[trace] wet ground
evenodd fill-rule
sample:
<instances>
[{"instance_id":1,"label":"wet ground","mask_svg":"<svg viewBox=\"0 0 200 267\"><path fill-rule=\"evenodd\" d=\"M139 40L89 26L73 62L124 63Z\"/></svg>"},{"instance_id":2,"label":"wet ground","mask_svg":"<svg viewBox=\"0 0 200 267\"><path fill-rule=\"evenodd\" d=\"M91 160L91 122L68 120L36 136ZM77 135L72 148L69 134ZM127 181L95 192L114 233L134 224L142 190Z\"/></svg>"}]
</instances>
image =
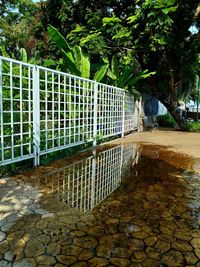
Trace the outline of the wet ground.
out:
<instances>
[{"instance_id":1,"label":"wet ground","mask_svg":"<svg viewBox=\"0 0 200 267\"><path fill-rule=\"evenodd\" d=\"M12 177L0 179L0 266L12 266L16 267L33 266L114 266L147 266L168 266L172 267L181 266L200 266L200 174L193 172L193 166L198 162L184 155L173 152L165 147L152 145L145 145L127 144L108 147L100 152L82 153L80 162L80 155L70 159L64 160Z\"/></svg>"}]
</instances>

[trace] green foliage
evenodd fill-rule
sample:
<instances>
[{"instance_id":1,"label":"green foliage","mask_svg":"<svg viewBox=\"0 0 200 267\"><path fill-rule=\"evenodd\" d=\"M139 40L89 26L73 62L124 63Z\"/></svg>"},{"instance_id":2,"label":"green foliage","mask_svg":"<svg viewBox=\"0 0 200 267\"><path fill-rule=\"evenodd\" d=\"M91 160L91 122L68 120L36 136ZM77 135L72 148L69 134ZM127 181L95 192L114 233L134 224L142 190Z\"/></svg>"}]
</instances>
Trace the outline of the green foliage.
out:
<instances>
[{"instance_id":1,"label":"green foliage","mask_svg":"<svg viewBox=\"0 0 200 267\"><path fill-rule=\"evenodd\" d=\"M81 58L80 56L81 61L80 64L80 68L81 76L85 78L90 78L90 60L88 54L81 51L81 47L80 49L80 54Z\"/></svg>"},{"instance_id":2,"label":"green foliage","mask_svg":"<svg viewBox=\"0 0 200 267\"><path fill-rule=\"evenodd\" d=\"M111 65L111 71L110 71L113 77L115 77L116 80L118 76L119 78L119 65L118 60L116 55L115 54L112 58Z\"/></svg>"},{"instance_id":3,"label":"green foliage","mask_svg":"<svg viewBox=\"0 0 200 267\"><path fill-rule=\"evenodd\" d=\"M99 145L103 143L109 142L116 139L121 137L121 135L117 135L104 138L103 139L103 135L100 135L96 136L96 140L98 146Z\"/></svg>"},{"instance_id":4,"label":"green foliage","mask_svg":"<svg viewBox=\"0 0 200 267\"><path fill-rule=\"evenodd\" d=\"M187 122L185 126L185 130L187 131L196 132L200 132L200 122Z\"/></svg>"},{"instance_id":5,"label":"green foliage","mask_svg":"<svg viewBox=\"0 0 200 267\"><path fill-rule=\"evenodd\" d=\"M114 82L117 86L121 86L132 90L134 87L142 92L150 93L160 99L166 106L171 105L175 109L178 99L192 90L194 87L193 79L195 74L197 43L188 30L193 23L195 18L192 15L198 4L196 0L184 3L180 0L159 0L153 1L147 0L132 2L128 5L126 1L121 1L113 3L112 1L93 3L93 0L89 3L77 1L74 7L79 9L84 8L85 15L80 11L80 19L76 21L74 29L67 36L68 40L74 44L78 44L89 49L90 55L98 60L96 55L97 51L111 60L114 54L119 58L118 65L119 74L116 74L111 65L107 73L109 78L107 82ZM136 58L137 60L136 66L134 66ZM148 83L142 81L148 79Z\"/></svg>"},{"instance_id":6,"label":"green foliage","mask_svg":"<svg viewBox=\"0 0 200 267\"><path fill-rule=\"evenodd\" d=\"M42 165L47 164L57 159L67 157L84 150L92 147L92 143L85 143L87 144L80 145L73 147L61 150L62 151L53 152L46 155L42 155L40 160L40 164ZM0 177L4 175L11 175L16 174L28 168L33 167L33 160L23 160L25 161L9 164L10 165L0 166Z\"/></svg>"},{"instance_id":7,"label":"green foliage","mask_svg":"<svg viewBox=\"0 0 200 267\"><path fill-rule=\"evenodd\" d=\"M21 48L20 51L20 60L24 62L27 62L28 61L27 57L27 53L25 49L23 48Z\"/></svg>"},{"instance_id":8,"label":"green foliage","mask_svg":"<svg viewBox=\"0 0 200 267\"><path fill-rule=\"evenodd\" d=\"M199 0L143 0L131 1L123 0L115 1L111 0L105 1L101 0L97 1L49 0L44 1L42 5L34 3L30 0L2 1L0 15L0 45L4 47L3 53L19 58L19 48L25 47L29 59L34 53L36 43L35 36L39 39L36 46L40 48L40 55L45 56L44 65L52 67L90 78L94 77L95 72L99 70L98 76L105 81L130 89L134 88L142 93L145 92L158 98L173 115L177 104L178 100L192 95L196 84L196 75L199 71L199 59L200 45L198 32L200 23L199 8L198 10ZM105 72L107 61L104 66L98 63L107 57L111 63L114 54L118 60L118 75L111 65L106 76ZM47 24L52 24L54 28L54 38L58 38L56 42L47 41ZM189 30L191 26L197 26L197 33L192 34ZM90 56L88 59L86 50ZM81 62L85 62L85 68Z\"/></svg>"},{"instance_id":9,"label":"green foliage","mask_svg":"<svg viewBox=\"0 0 200 267\"><path fill-rule=\"evenodd\" d=\"M7 53L4 45L0 45L0 55L4 57L9 57L8 53Z\"/></svg>"},{"instance_id":10,"label":"green foliage","mask_svg":"<svg viewBox=\"0 0 200 267\"><path fill-rule=\"evenodd\" d=\"M120 65L116 56L115 54L112 58L111 63L111 68L109 69L107 74L108 76L112 81L112 82L115 86L120 87L125 89L129 89L130 91L134 91L135 88L138 81L142 79L145 79L156 73L154 72L148 72L148 70L141 71L137 71L137 66L140 64L136 61L138 60L135 60L135 65L133 66L124 65L126 66L120 66Z\"/></svg>"},{"instance_id":11,"label":"green foliage","mask_svg":"<svg viewBox=\"0 0 200 267\"><path fill-rule=\"evenodd\" d=\"M72 61L73 59L71 52L71 47L70 49L69 45L66 40L59 32L56 28L50 25L48 28L48 32L53 41L54 41L59 48L64 50L64 51L68 53L69 51L69 56Z\"/></svg>"},{"instance_id":12,"label":"green foliage","mask_svg":"<svg viewBox=\"0 0 200 267\"><path fill-rule=\"evenodd\" d=\"M46 35L46 27L50 24L56 28L62 35L66 37L72 47L79 45L83 48L87 50L91 58L91 60L96 66L101 59L100 55L104 57L110 55L111 49L108 49L107 41L104 37L104 33L109 39L111 34L107 34L107 28L105 31L102 27L103 24L102 19L107 17L111 17L114 24L115 20L120 21L120 16L125 17L135 9L133 2L129 0L124 0L116 1L110 0L106 1L102 0L81 1L79 0L75 1L71 0L47 0L43 2L44 9L42 9L41 22L41 26L38 32L39 37L45 46L41 45L42 53L48 56L52 56L51 54L58 56L56 49L50 42L45 43L46 40L42 37ZM110 18L105 22L105 24L110 22Z\"/></svg>"},{"instance_id":13,"label":"green foliage","mask_svg":"<svg viewBox=\"0 0 200 267\"><path fill-rule=\"evenodd\" d=\"M115 12L102 19L102 24L99 28L99 32L101 32L104 39L112 52L117 50L117 52L121 58L121 64L123 59L129 62L128 66L123 68L123 73L121 77L122 82L117 80L116 76L111 69L108 72L109 77L121 86L134 84L139 91L149 93L158 98L167 108L176 120L180 127L182 127L179 118L174 115L178 100L191 94L195 87L195 76L199 68L199 63L198 54L200 51L200 44L198 38L198 34L190 34L189 27L195 24L199 30L198 17L195 13L199 2L196 0L189 1L175 0L155 0L157 1L146 0L142 1L137 1L137 5L131 4L135 7L131 15L126 8L121 16L117 16ZM131 59L137 58L140 68L142 78L147 78L147 80L140 79L134 80L131 73L134 68ZM146 75L145 70L156 75Z\"/></svg>"},{"instance_id":14,"label":"green foliage","mask_svg":"<svg viewBox=\"0 0 200 267\"><path fill-rule=\"evenodd\" d=\"M174 128L176 125L176 123L172 116L169 114L164 114L166 115L161 115L157 116L157 122L159 126L164 127L170 127Z\"/></svg>"},{"instance_id":15,"label":"green foliage","mask_svg":"<svg viewBox=\"0 0 200 267\"><path fill-rule=\"evenodd\" d=\"M107 72L108 66L109 65L105 64L104 65L103 64L95 74L93 79L98 82L102 80L106 74Z\"/></svg>"},{"instance_id":16,"label":"green foliage","mask_svg":"<svg viewBox=\"0 0 200 267\"><path fill-rule=\"evenodd\" d=\"M84 52L80 46L76 46L72 49L69 45L65 38L61 35L57 29L50 25L48 28L48 32L51 39L56 43L57 47L61 50L63 57L63 62L64 60L66 70L73 74L86 78L90 78L91 75L90 66L91 65L89 55L85 51ZM94 79L99 82L103 79L107 71L108 66L107 64L103 64L97 71L94 75Z\"/></svg>"},{"instance_id":17,"label":"green foliage","mask_svg":"<svg viewBox=\"0 0 200 267\"><path fill-rule=\"evenodd\" d=\"M81 76L81 71L77 69L76 65L73 58L73 60L71 60L68 54L63 50L62 49L63 61L64 61L66 70L70 71L69 72L78 76Z\"/></svg>"},{"instance_id":18,"label":"green foliage","mask_svg":"<svg viewBox=\"0 0 200 267\"><path fill-rule=\"evenodd\" d=\"M28 161L24 161L23 164L23 165L19 163L13 163L8 165L2 166L0 166L0 177L6 175L14 175L18 173L18 172L24 170L22 169L27 168L31 165L26 164L28 163Z\"/></svg>"},{"instance_id":19,"label":"green foliage","mask_svg":"<svg viewBox=\"0 0 200 267\"><path fill-rule=\"evenodd\" d=\"M17 57L19 60L20 48L25 48L27 52L29 57L35 52L35 46L36 40L33 33L33 29L37 22L36 15L40 9L40 4L35 3L31 0L25 0L21 1L17 0L13 0L11 1L1 1L0 18L0 46L4 47L7 54L11 57Z\"/></svg>"},{"instance_id":20,"label":"green foliage","mask_svg":"<svg viewBox=\"0 0 200 267\"><path fill-rule=\"evenodd\" d=\"M102 22L103 20L103 26L107 26L108 24L108 26L112 25L112 26L116 24L117 23L121 22L121 20L115 16L114 15L111 17L107 17L103 18Z\"/></svg>"},{"instance_id":21,"label":"green foliage","mask_svg":"<svg viewBox=\"0 0 200 267\"><path fill-rule=\"evenodd\" d=\"M41 165L43 165L51 162L60 158L68 157L73 155L81 151L88 149L92 147L92 143L85 143L87 144L80 145L65 149L55 152L54 152L41 156Z\"/></svg>"}]
</instances>

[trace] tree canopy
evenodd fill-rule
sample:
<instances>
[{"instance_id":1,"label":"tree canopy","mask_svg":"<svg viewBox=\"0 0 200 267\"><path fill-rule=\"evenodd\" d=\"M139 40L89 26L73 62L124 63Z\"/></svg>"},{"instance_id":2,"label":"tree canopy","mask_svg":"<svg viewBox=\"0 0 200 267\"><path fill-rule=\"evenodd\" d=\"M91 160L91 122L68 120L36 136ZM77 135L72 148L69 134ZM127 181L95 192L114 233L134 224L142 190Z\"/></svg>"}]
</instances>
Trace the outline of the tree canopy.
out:
<instances>
[{"instance_id":1,"label":"tree canopy","mask_svg":"<svg viewBox=\"0 0 200 267\"><path fill-rule=\"evenodd\" d=\"M200 11L199 0L137 0L133 1L125 0L89 1L77 0L48 0L40 4L35 4L30 0L16 1L2 1L2 3L1 16L1 31L0 44L5 44L7 51L13 51L15 46L28 48L27 44L40 51L40 55L45 58L61 59L63 55L56 47L51 37L47 41L47 29L49 24L55 27L64 37L71 47L79 47L90 55L91 65L91 71L96 69L100 61L109 65L105 82L127 86L122 78L123 72L130 77L134 77L141 72L146 79L137 79L136 83L129 83L128 89L136 89L142 93L147 93L159 99L167 108L182 128L180 119L175 112L178 100L192 94L197 83L196 78L199 71L199 55L200 45L199 41ZM113 69L114 57L118 68ZM196 30L195 34L190 31L191 27ZM10 29L15 26L15 31Z\"/></svg>"},{"instance_id":2,"label":"tree canopy","mask_svg":"<svg viewBox=\"0 0 200 267\"><path fill-rule=\"evenodd\" d=\"M123 5L124 1L110 1L106 8L101 7L103 11L96 9L91 18L91 5L84 10L89 10L84 17L88 20L77 24L74 30L67 36L71 42L78 42L83 46L89 47L92 51L96 43L98 43L98 49L104 55L110 57L114 54L117 54L121 64L133 65L136 58L142 71L147 69L151 72L156 72L156 75L150 76L148 80L142 81L137 85L137 90L150 94L158 98L167 108L182 128L181 122L175 112L178 100L188 95L194 89L196 82L196 75L199 70L199 52L200 47L199 42L199 1L195 0L154 0L137 0L128 6ZM191 26L195 26L197 31L195 34L190 31ZM123 11L117 13L119 6L123 6ZM108 11L105 17L104 10ZM115 2L117 6L111 6ZM96 14L104 14L99 16Z\"/></svg>"},{"instance_id":3,"label":"tree canopy","mask_svg":"<svg viewBox=\"0 0 200 267\"><path fill-rule=\"evenodd\" d=\"M19 55L20 48L25 48L30 57L34 52L36 43L36 39L34 35L34 26L38 23L38 19L37 15L40 9L40 4L35 3L31 0L25 0L21 1L19 0L13 0L9 1L5 0L1 0L0 3L0 47L5 49L5 50L10 57L18 57Z\"/></svg>"}]
</instances>

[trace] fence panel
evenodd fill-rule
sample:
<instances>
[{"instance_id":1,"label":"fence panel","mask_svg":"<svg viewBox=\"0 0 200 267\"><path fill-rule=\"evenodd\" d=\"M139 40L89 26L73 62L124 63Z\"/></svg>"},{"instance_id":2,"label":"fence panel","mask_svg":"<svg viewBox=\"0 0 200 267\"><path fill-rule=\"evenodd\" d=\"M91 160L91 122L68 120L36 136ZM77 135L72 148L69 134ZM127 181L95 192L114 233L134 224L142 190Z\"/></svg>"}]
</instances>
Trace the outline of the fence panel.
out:
<instances>
[{"instance_id":1,"label":"fence panel","mask_svg":"<svg viewBox=\"0 0 200 267\"><path fill-rule=\"evenodd\" d=\"M138 128L138 110L137 103L135 101L134 96L127 92L125 96L125 112L124 127L124 131L127 132L134 130Z\"/></svg>"},{"instance_id":2,"label":"fence panel","mask_svg":"<svg viewBox=\"0 0 200 267\"><path fill-rule=\"evenodd\" d=\"M1 138L0 153L0 165L5 164L31 158L34 158L33 137L33 65L25 64L21 62L4 59L0 58L0 134Z\"/></svg>"},{"instance_id":3,"label":"fence panel","mask_svg":"<svg viewBox=\"0 0 200 267\"><path fill-rule=\"evenodd\" d=\"M134 99L129 93L125 93L123 89L107 85L65 73L49 69L2 57L0 57L0 136L1 140L0 149L0 165L3 165L31 158L35 158L35 165L39 165L40 156L52 152L88 142L94 142L98 138L104 138L130 131L137 128L136 114L134 104Z\"/></svg>"},{"instance_id":4,"label":"fence panel","mask_svg":"<svg viewBox=\"0 0 200 267\"><path fill-rule=\"evenodd\" d=\"M94 109L94 94L95 82L89 80L40 67L39 70L40 98L40 155L57 150L91 141L93 140Z\"/></svg>"},{"instance_id":5,"label":"fence panel","mask_svg":"<svg viewBox=\"0 0 200 267\"><path fill-rule=\"evenodd\" d=\"M123 90L119 88L98 83L98 93L97 114L97 136L101 138L102 137L107 137L122 133L123 117L123 98L124 92Z\"/></svg>"}]
</instances>

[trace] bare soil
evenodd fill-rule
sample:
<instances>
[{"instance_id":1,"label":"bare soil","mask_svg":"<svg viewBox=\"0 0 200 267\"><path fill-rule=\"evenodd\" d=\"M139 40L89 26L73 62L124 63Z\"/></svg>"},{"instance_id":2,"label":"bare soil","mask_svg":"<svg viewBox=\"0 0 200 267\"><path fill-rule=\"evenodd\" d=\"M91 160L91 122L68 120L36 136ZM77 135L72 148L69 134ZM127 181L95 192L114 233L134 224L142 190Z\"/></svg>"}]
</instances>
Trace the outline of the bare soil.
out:
<instances>
[{"instance_id":1,"label":"bare soil","mask_svg":"<svg viewBox=\"0 0 200 267\"><path fill-rule=\"evenodd\" d=\"M194 167L196 171L200 172L200 133L193 133L183 132L175 130L165 129L166 130L160 129L156 129L156 130L140 132L135 132L126 136L122 138L112 141L112 143L118 144L119 142L120 144L127 143L146 143L158 145L162 146L166 146L167 148L176 152L181 153L187 155L192 158L194 158Z\"/></svg>"}]
</instances>

